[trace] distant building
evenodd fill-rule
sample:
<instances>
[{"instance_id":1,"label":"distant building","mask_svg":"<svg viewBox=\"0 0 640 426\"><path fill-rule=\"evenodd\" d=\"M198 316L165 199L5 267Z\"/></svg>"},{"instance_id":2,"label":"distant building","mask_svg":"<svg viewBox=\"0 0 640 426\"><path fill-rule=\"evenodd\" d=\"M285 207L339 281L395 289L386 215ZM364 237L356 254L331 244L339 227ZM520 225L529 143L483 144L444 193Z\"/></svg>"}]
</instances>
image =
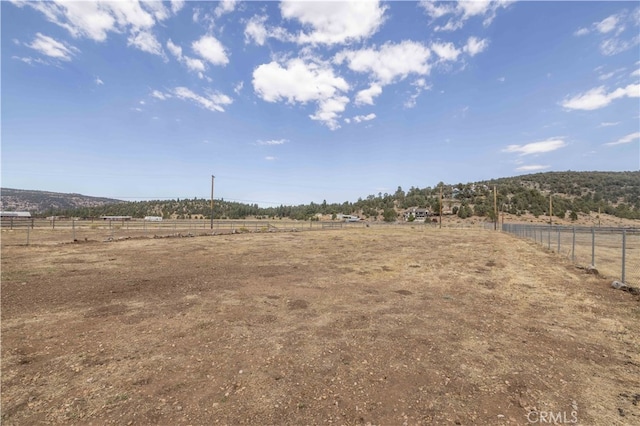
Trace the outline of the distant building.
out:
<instances>
[{"instance_id":1,"label":"distant building","mask_svg":"<svg viewBox=\"0 0 640 426\"><path fill-rule=\"evenodd\" d=\"M132 216L100 216L100 219L103 220L108 221L106 220L113 221L130 221L132 218Z\"/></svg>"},{"instance_id":2,"label":"distant building","mask_svg":"<svg viewBox=\"0 0 640 426\"><path fill-rule=\"evenodd\" d=\"M428 216L429 216L429 212L428 209L424 208L415 208L415 207L407 210L403 213L403 217L405 221L408 221L411 216L413 216L416 221L425 221Z\"/></svg>"},{"instance_id":3,"label":"distant building","mask_svg":"<svg viewBox=\"0 0 640 426\"><path fill-rule=\"evenodd\" d=\"M338 220L343 220L346 222L358 222L361 220L358 216L350 215L339 214L336 216Z\"/></svg>"},{"instance_id":4,"label":"distant building","mask_svg":"<svg viewBox=\"0 0 640 426\"><path fill-rule=\"evenodd\" d=\"M3 218L31 218L31 214L30 212L18 211L14 211L8 212L2 211L4 212L0 212L0 217Z\"/></svg>"},{"instance_id":5,"label":"distant building","mask_svg":"<svg viewBox=\"0 0 640 426\"><path fill-rule=\"evenodd\" d=\"M145 216L144 219L145 221L149 221L158 222L162 221L164 219L160 216Z\"/></svg>"}]
</instances>

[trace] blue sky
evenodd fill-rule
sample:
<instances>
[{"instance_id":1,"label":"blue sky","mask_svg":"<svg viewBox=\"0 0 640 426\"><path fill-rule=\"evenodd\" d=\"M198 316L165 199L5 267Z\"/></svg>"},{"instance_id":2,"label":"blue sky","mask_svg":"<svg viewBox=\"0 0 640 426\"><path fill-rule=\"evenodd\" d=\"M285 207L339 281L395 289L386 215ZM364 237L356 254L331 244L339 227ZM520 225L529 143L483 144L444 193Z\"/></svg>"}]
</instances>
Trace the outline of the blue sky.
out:
<instances>
[{"instance_id":1,"label":"blue sky","mask_svg":"<svg viewBox=\"0 0 640 426\"><path fill-rule=\"evenodd\" d=\"M637 2L394 2L356 1L309 2L301 1L154 2L62 2L1 1L2 187L79 193L124 199L209 198L211 175L215 175L215 197L264 205L354 201L359 197L415 187L435 186L440 181L454 184L542 171L587 170L623 171L640 169L640 7Z\"/></svg>"}]
</instances>

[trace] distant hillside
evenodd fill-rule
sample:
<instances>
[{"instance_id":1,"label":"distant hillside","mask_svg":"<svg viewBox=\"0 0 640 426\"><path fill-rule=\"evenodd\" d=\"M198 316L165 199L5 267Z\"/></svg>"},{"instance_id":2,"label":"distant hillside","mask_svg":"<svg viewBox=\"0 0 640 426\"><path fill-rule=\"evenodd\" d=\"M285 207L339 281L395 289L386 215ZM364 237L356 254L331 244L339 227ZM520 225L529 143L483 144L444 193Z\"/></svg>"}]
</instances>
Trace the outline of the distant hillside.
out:
<instances>
[{"instance_id":1,"label":"distant hillside","mask_svg":"<svg viewBox=\"0 0 640 426\"><path fill-rule=\"evenodd\" d=\"M28 211L34 214L38 214L50 211L73 209L88 207L97 207L117 203L122 203L122 201L108 198L92 197L74 193L70 194L31 190L24 190L8 188L0 188L0 210L5 211Z\"/></svg>"},{"instance_id":2,"label":"distant hillside","mask_svg":"<svg viewBox=\"0 0 640 426\"><path fill-rule=\"evenodd\" d=\"M494 204L493 187L496 186L498 210L515 215L531 214L536 217L549 214L549 197L553 198L553 216L574 220L578 214L603 213L626 219L640 219L640 172L548 172L470 183L446 184L441 182L434 187L412 187L406 192L400 187L393 193L370 195L354 202L334 203L312 203L305 205L262 208L255 204L248 204L218 200L214 202L214 218L242 219L248 217L281 218L285 217L302 220L317 219L318 215L356 214L365 219L396 221L404 210L414 207L425 208L434 213L440 212L440 191L443 195L442 212L464 218L472 216L494 218ZM36 201L31 208L25 203L22 208L39 214L81 217L96 217L102 215L127 215L138 218L151 215L167 218L210 218L210 200L200 198L188 199L124 202L110 199L87 197L76 194L60 194L32 191L2 190L3 208L8 208L4 197L10 197L10 191L17 191L19 195L34 194Z\"/></svg>"},{"instance_id":3,"label":"distant hillside","mask_svg":"<svg viewBox=\"0 0 640 426\"><path fill-rule=\"evenodd\" d=\"M637 202L640 195L640 171L630 172L553 172L539 173L508 178L503 178L480 182L491 186L496 185L502 188L505 187L514 192L515 188L520 186L533 189L537 189L546 194L558 194L572 198L583 197L589 194L615 204L622 202L633 204Z\"/></svg>"}]
</instances>

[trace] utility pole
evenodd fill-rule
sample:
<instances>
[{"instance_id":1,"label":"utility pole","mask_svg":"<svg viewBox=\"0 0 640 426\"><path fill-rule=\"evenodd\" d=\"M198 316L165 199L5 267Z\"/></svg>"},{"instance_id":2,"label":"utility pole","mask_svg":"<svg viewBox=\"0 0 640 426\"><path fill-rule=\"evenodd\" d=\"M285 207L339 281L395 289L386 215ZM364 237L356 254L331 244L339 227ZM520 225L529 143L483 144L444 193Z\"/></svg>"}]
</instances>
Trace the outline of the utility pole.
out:
<instances>
[{"instance_id":1,"label":"utility pole","mask_svg":"<svg viewBox=\"0 0 640 426\"><path fill-rule=\"evenodd\" d=\"M214 180L215 176L212 175L211 178L211 224L211 229L213 229L214 211Z\"/></svg>"},{"instance_id":2,"label":"utility pole","mask_svg":"<svg viewBox=\"0 0 640 426\"><path fill-rule=\"evenodd\" d=\"M551 227L552 225L552 196L550 193L549 208L549 221Z\"/></svg>"},{"instance_id":3,"label":"utility pole","mask_svg":"<svg viewBox=\"0 0 640 426\"><path fill-rule=\"evenodd\" d=\"M441 185L440 190L440 194L439 213L439 222L440 220L439 227L441 230L442 226L442 221L443 203L443 188Z\"/></svg>"},{"instance_id":4,"label":"utility pole","mask_svg":"<svg viewBox=\"0 0 640 426\"><path fill-rule=\"evenodd\" d=\"M494 230L497 230L498 219L497 202L497 192L495 184L494 187Z\"/></svg>"}]
</instances>

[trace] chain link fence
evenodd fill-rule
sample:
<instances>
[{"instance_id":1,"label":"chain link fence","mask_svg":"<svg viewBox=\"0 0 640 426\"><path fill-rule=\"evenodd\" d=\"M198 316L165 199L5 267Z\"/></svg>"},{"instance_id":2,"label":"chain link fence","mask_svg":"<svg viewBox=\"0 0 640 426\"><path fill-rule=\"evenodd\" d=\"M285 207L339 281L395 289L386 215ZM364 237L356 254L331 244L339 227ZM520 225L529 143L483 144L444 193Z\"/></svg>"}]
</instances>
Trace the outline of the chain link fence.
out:
<instances>
[{"instance_id":1,"label":"chain link fence","mask_svg":"<svg viewBox=\"0 0 640 426\"><path fill-rule=\"evenodd\" d=\"M640 286L640 228L560 226L545 225L503 224L502 231L510 233L522 238L530 239L542 246L569 259L577 265L591 265L597 269L600 274L623 282L632 286Z\"/></svg>"}]
</instances>

